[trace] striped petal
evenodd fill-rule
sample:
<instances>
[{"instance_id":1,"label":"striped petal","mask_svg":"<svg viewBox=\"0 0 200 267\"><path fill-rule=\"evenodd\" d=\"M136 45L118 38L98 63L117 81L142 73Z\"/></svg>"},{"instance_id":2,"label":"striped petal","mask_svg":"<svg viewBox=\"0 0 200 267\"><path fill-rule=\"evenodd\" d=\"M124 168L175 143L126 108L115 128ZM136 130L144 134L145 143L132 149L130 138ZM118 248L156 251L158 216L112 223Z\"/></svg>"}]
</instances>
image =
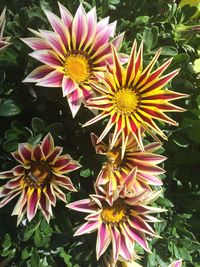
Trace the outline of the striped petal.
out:
<instances>
[{"instance_id":1,"label":"striped petal","mask_svg":"<svg viewBox=\"0 0 200 267\"><path fill-rule=\"evenodd\" d=\"M63 73L59 72L61 71L55 70L51 72L37 82L36 86L37 84L37 86L48 87L61 87L63 78Z\"/></svg>"},{"instance_id":2,"label":"striped petal","mask_svg":"<svg viewBox=\"0 0 200 267\"><path fill-rule=\"evenodd\" d=\"M97 260L99 259L101 255L105 252L109 245L111 241L111 235L107 225L103 223L102 223L99 228L98 231L97 237L96 250Z\"/></svg>"},{"instance_id":3,"label":"striped petal","mask_svg":"<svg viewBox=\"0 0 200 267\"><path fill-rule=\"evenodd\" d=\"M53 68L46 65L41 65L43 66L38 67L29 74L23 81L24 82L28 82L26 83L32 82L30 83L34 82L38 82L42 79L47 75L52 72Z\"/></svg>"},{"instance_id":4,"label":"striped petal","mask_svg":"<svg viewBox=\"0 0 200 267\"><path fill-rule=\"evenodd\" d=\"M30 222L34 217L36 213L38 206L40 198L41 192L39 189L31 189L28 193L27 199L28 197L27 208L27 217Z\"/></svg>"},{"instance_id":5,"label":"striped petal","mask_svg":"<svg viewBox=\"0 0 200 267\"><path fill-rule=\"evenodd\" d=\"M98 228L99 222L97 221L91 221L87 222L80 227L74 234L74 236L78 236L84 234L90 233L94 231Z\"/></svg>"}]
</instances>

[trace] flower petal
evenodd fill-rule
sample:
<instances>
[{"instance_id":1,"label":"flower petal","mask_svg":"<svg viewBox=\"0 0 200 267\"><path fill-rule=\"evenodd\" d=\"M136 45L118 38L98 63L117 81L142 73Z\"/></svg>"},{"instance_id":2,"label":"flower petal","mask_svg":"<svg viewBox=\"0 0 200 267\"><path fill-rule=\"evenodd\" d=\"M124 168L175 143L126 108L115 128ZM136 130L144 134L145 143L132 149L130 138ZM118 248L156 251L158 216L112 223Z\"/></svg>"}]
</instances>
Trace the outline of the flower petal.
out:
<instances>
[{"instance_id":1,"label":"flower petal","mask_svg":"<svg viewBox=\"0 0 200 267\"><path fill-rule=\"evenodd\" d=\"M74 236L78 236L84 234L90 233L95 231L96 230L97 230L99 223L98 221L90 221L88 222L87 222L80 227L74 234Z\"/></svg>"},{"instance_id":2,"label":"flower petal","mask_svg":"<svg viewBox=\"0 0 200 267\"><path fill-rule=\"evenodd\" d=\"M96 249L97 261L101 255L105 252L109 245L111 241L111 236L109 228L108 230L108 225L107 225L103 223L101 223L101 225L99 227L97 237Z\"/></svg>"}]
</instances>

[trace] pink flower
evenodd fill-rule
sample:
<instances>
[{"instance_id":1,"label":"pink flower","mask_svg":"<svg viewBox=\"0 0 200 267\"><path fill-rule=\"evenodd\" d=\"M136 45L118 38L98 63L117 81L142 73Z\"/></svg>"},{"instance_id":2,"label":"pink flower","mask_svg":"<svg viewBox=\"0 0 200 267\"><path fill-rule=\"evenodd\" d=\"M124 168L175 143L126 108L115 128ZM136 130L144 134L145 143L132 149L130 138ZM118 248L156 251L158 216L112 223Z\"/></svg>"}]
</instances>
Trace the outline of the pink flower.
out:
<instances>
[{"instance_id":1,"label":"pink flower","mask_svg":"<svg viewBox=\"0 0 200 267\"><path fill-rule=\"evenodd\" d=\"M17 225L20 223L26 213L29 221L33 219L38 209L40 209L48 222L53 214L52 213L52 206L56 206L56 199L58 198L65 202L66 202L65 195L60 188L66 189L70 191L76 191L76 190L67 174L72 171L80 168L79 162L74 161L68 154L60 155L62 151L62 147L54 146L54 141L50 133L43 140L41 144L33 146L27 143L19 144L18 150L12 153L13 156L19 164L10 171L5 171L0 173L0 179L6 179L9 181L0 188L0 198L4 198L0 202L0 209L18 195L20 196L16 205L11 215L18 215Z\"/></svg>"},{"instance_id":2,"label":"pink flower","mask_svg":"<svg viewBox=\"0 0 200 267\"><path fill-rule=\"evenodd\" d=\"M164 209L148 206L152 202L160 195L161 191L145 191L135 194L121 195L113 201L112 206L104 195L90 195L90 198L81 200L68 204L67 207L82 212L88 213L89 215L85 217L86 222L73 234L76 236L97 231L96 254L98 259L107 249L111 242L112 244L112 255L115 263L120 256L125 260L131 260L136 257L134 249L134 244L137 243L147 251L149 252L150 250L147 243L146 234L152 236L156 235L154 231L147 221L150 222L154 222L158 220L148 214L164 211Z\"/></svg>"},{"instance_id":3,"label":"pink flower","mask_svg":"<svg viewBox=\"0 0 200 267\"><path fill-rule=\"evenodd\" d=\"M111 43L119 50L123 37L122 33L110 42L109 39L115 35L116 22L110 23L109 25L109 17L103 19L97 22L97 18L96 9L94 8L87 13L81 3L74 17L71 14L63 5L59 3L61 19L50 11L44 11L54 31L39 30L39 32L31 30L37 37L21 39L35 51L29 55L45 64L32 71L24 81L25 82L36 82L36 85L47 87L62 87L63 97L67 97L68 101L73 117L77 114L82 102L94 95L91 85L96 79L95 76L96 73L105 69L106 62L112 63L111 47Z\"/></svg>"}]
</instances>

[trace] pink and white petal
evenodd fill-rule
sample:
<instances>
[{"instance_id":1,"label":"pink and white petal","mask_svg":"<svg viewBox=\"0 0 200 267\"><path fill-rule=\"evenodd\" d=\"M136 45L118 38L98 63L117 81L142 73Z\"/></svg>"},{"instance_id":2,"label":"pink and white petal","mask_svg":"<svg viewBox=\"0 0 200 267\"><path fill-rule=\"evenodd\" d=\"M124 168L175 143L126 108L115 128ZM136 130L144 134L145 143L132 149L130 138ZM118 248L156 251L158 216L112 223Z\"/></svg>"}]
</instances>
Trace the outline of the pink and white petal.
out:
<instances>
[{"instance_id":1,"label":"pink and white petal","mask_svg":"<svg viewBox=\"0 0 200 267\"><path fill-rule=\"evenodd\" d=\"M20 155L24 160L25 163L32 161L31 160L32 146L30 144L26 143L20 143L18 146L18 151Z\"/></svg>"},{"instance_id":2,"label":"pink and white petal","mask_svg":"<svg viewBox=\"0 0 200 267\"><path fill-rule=\"evenodd\" d=\"M30 73L22 82L32 83L33 82L38 82L47 75L54 70L53 69L53 68L46 65L43 65L38 67Z\"/></svg>"},{"instance_id":3,"label":"pink and white petal","mask_svg":"<svg viewBox=\"0 0 200 267\"><path fill-rule=\"evenodd\" d=\"M57 34L57 33L45 30L40 30L41 34L43 35L44 39L46 39L50 46L51 46L50 50L53 49L59 56L63 61L65 60L65 56L67 52L65 47L59 34Z\"/></svg>"},{"instance_id":4,"label":"pink and white petal","mask_svg":"<svg viewBox=\"0 0 200 267\"><path fill-rule=\"evenodd\" d=\"M109 21L109 17L108 17L101 19L97 24L97 29L96 34L97 34L103 30L104 28L108 27Z\"/></svg>"},{"instance_id":5,"label":"pink and white petal","mask_svg":"<svg viewBox=\"0 0 200 267\"><path fill-rule=\"evenodd\" d=\"M99 221L90 221L88 222L87 222L80 227L75 233L74 236L78 236L84 234L91 233L98 229L99 223Z\"/></svg>"},{"instance_id":6,"label":"pink and white petal","mask_svg":"<svg viewBox=\"0 0 200 267\"><path fill-rule=\"evenodd\" d=\"M72 191L76 192L77 191L75 187L74 187L72 182L70 178L66 176L62 175L61 177L61 175L57 175L56 178L53 183L57 184L57 185L67 189L68 191Z\"/></svg>"},{"instance_id":7,"label":"pink and white petal","mask_svg":"<svg viewBox=\"0 0 200 267\"><path fill-rule=\"evenodd\" d=\"M68 164L64 167L60 169L59 168L59 172L60 174L67 173L68 173L75 170L79 169L81 166L78 162L72 160L68 163L70 164Z\"/></svg>"},{"instance_id":8,"label":"pink and white petal","mask_svg":"<svg viewBox=\"0 0 200 267\"><path fill-rule=\"evenodd\" d=\"M32 37L28 38L21 38L21 39L23 42L34 50L46 50L51 49L51 47L48 43L47 41L42 38Z\"/></svg>"},{"instance_id":9,"label":"pink and white petal","mask_svg":"<svg viewBox=\"0 0 200 267\"><path fill-rule=\"evenodd\" d=\"M135 167L135 169L134 167L126 177L124 180L123 184L124 184L129 191L129 189L131 190L136 179L137 175L137 167Z\"/></svg>"},{"instance_id":10,"label":"pink and white petal","mask_svg":"<svg viewBox=\"0 0 200 267\"><path fill-rule=\"evenodd\" d=\"M61 200L66 203L67 202L66 199L65 195L59 188L56 184L53 184L54 191L56 196Z\"/></svg>"},{"instance_id":11,"label":"pink and white petal","mask_svg":"<svg viewBox=\"0 0 200 267\"><path fill-rule=\"evenodd\" d=\"M154 231L151 227L151 226L147 224L143 219L138 216L139 217L136 217L128 219L128 222L131 228L135 228L132 230L134 231L134 229L136 229L137 230L148 234L154 236L156 235Z\"/></svg>"},{"instance_id":12,"label":"pink and white petal","mask_svg":"<svg viewBox=\"0 0 200 267\"><path fill-rule=\"evenodd\" d=\"M58 56L54 51L50 50L37 50L39 51L35 51L29 54L32 57L49 66L53 68L61 69L63 67L63 63L62 62Z\"/></svg>"},{"instance_id":13,"label":"pink and white petal","mask_svg":"<svg viewBox=\"0 0 200 267\"><path fill-rule=\"evenodd\" d=\"M62 85L63 73L57 70L55 70L51 72L44 77L39 80L36 85L38 86L47 87L61 87Z\"/></svg>"},{"instance_id":14,"label":"pink and white petal","mask_svg":"<svg viewBox=\"0 0 200 267\"><path fill-rule=\"evenodd\" d=\"M27 198L28 198L27 205L27 215L28 221L31 221L34 217L37 211L37 210L39 203L41 192L41 190L39 189L31 189L28 191Z\"/></svg>"},{"instance_id":15,"label":"pink and white petal","mask_svg":"<svg viewBox=\"0 0 200 267\"><path fill-rule=\"evenodd\" d=\"M120 241L120 254L123 258L127 260L131 260L132 256L127 245L127 242L124 236L124 235L121 234Z\"/></svg>"},{"instance_id":16,"label":"pink and white petal","mask_svg":"<svg viewBox=\"0 0 200 267\"><path fill-rule=\"evenodd\" d=\"M51 221L50 220L51 215L52 217L52 211L50 202L48 198L42 193L41 196L39 206L47 222Z\"/></svg>"},{"instance_id":17,"label":"pink and white petal","mask_svg":"<svg viewBox=\"0 0 200 267\"><path fill-rule=\"evenodd\" d=\"M6 188L11 189L19 188L20 190L22 177L17 177L11 180L12 181L7 182L6 187Z\"/></svg>"},{"instance_id":18,"label":"pink and white petal","mask_svg":"<svg viewBox=\"0 0 200 267\"><path fill-rule=\"evenodd\" d=\"M82 199L84 200L79 200L71 203L65 206L67 207L73 210L74 210L87 213L92 213L92 214L96 211L96 207L94 206L97 206L91 203L91 199Z\"/></svg>"},{"instance_id":19,"label":"pink and white petal","mask_svg":"<svg viewBox=\"0 0 200 267\"><path fill-rule=\"evenodd\" d=\"M51 165L55 172L56 174L56 170L62 169L63 168L70 163L71 159L71 157L67 154L63 155L62 155L56 158Z\"/></svg>"},{"instance_id":20,"label":"pink and white petal","mask_svg":"<svg viewBox=\"0 0 200 267\"><path fill-rule=\"evenodd\" d=\"M112 227L111 234L112 232L112 242L113 256L115 263L117 260L120 252L121 236L120 231L116 228L118 227Z\"/></svg>"},{"instance_id":21,"label":"pink and white petal","mask_svg":"<svg viewBox=\"0 0 200 267\"><path fill-rule=\"evenodd\" d=\"M97 211L90 214L85 217L85 220L92 221L99 221L100 219L100 215L102 211L101 210L97 210Z\"/></svg>"},{"instance_id":22,"label":"pink and white petal","mask_svg":"<svg viewBox=\"0 0 200 267\"><path fill-rule=\"evenodd\" d=\"M6 171L0 172L0 179L10 179L14 177L13 171L12 170L10 171Z\"/></svg>"},{"instance_id":23,"label":"pink and white petal","mask_svg":"<svg viewBox=\"0 0 200 267\"><path fill-rule=\"evenodd\" d=\"M96 246L96 252L97 260L99 259L101 255L105 252L109 245L111 241L111 235L110 231L109 226L103 223L101 223L98 230Z\"/></svg>"},{"instance_id":24,"label":"pink and white petal","mask_svg":"<svg viewBox=\"0 0 200 267\"><path fill-rule=\"evenodd\" d=\"M61 18L63 22L67 29L70 29L71 27L72 22L73 18L72 14L70 13L68 9L64 8L66 7L64 6L59 2L58 3L61 16Z\"/></svg>"},{"instance_id":25,"label":"pink and white petal","mask_svg":"<svg viewBox=\"0 0 200 267\"><path fill-rule=\"evenodd\" d=\"M62 153L63 149L62 147L56 146L56 148L55 146L52 152L52 153L49 154L46 158L50 163L55 161L57 157L60 157L58 156Z\"/></svg>"},{"instance_id":26,"label":"pink and white petal","mask_svg":"<svg viewBox=\"0 0 200 267\"><path fill-rule=\"evenodd\" d=\"M150 252L150 249L149 249L145 234L135 229L131 228L128 224L124 224L124 228L128 235L136 242L145 250L148 252Z\"/></svg>"},{"instance_id":27,"label":"pink and white petal","mask_svg":"<svg viewBox=\"0 0 200 267\"><path fill-rule=\"evenodd\" d=\"M43 160L45 156L44 155L40 144L36 144L38 145L35 145L32 151L32 154L31 159L34 160L39 161Z\"/></svg>"},{"instance_id":28,"label":"pink and white petal","mask_svg":"<svg viewBox=\"0 0 200 267\"><path fill-rule=\"evenodd\" d=\"M15 177L16 176L20 176L24 175L25 169L23 165L19 165L15 166L12 170L12 171Z\"/></svg>"},{"instance_id":29,"label":"pink and white petal","mask_svg":"<svg viewBox=\"0 0 200 267\"><path fill-rule=\"evenodd\" d=\"M116 27L116 21L110 24L109 25L109 26L103 29L97 34L95 39L90 49L90 51L95 51L101 47L103 45L108 42L109 38L112 36L115 31Z\"/></svg>"},{"instance_id":30,"label":"pink and white petal","mask_svg":"<svg viewBox=\"0 0 200 267\"><path fill-rule=\"evenodd\" d=\"M22 210L18 215L17 220L17 227L19 225L27 212L27 206L24 206Z\"/></svg>"},{"instance_id":31,"label":"pink and white petal","mask_svg":"<svg viewBox=\"0 0 200 267\"><path fill-rule=\"evenodd\" d=\"M52 133L48 133L43 140L41 145L43 152L44 156L46 157L52 153L54 148L54 140L51 134Z\"/></svg>"},{"instance_id":32,"label":"pink and white petal","mask_svg":"<svg viewBox=\"0 0 200 267\"><path fill-rule=\"evenodd\" d=\"M68 95L77 90L78 90L77 84L69 77L68 77L65 75L63 75L62 85L62 89L63 97L64 97Z\"/></svg>"},{"instance_id":33,"label":"pink and white petal","mask_svg":"<svg viewBox=\"0 0 200 267\"><path fill-rule=\"evenodd\" d=\"M159 186L164 184L163 183L162 180L158 177L157 176L146 173L139 173L139 171L137 175L138 179L138 180L143 181L143 182L151 185L155 185Z\"/></svg>"},{"instance_id":34,"label":"pink and white petal","mask_svg":"<svg viewBox=\"0 0 200 267\"><path fill-rule=\"evenodd\" d=\"M74 118L79 110L81 106L82 100L82 95L79 90L80 89L78 89L74 91L67 96L67 98L70 109L72 113L72 117Z\"/></svg>"},{"instance_id":35,"label":"pink and white petal","mask_svg":"<svg viewBox=\"0 0 200 267\"><path fill-rule=\"evenodd\" d=\"M54 30L60 37L63 44L63 49L62 47L63 52L66 52L65 47L69 49L68 50L72 47L70 47L70 35L68 27L65 27L65 26L60 18L53 13L49 11L45 10L45 13L51 25Z\"/></svg>"},{"instance_id":36,"label":"pink and white petal","mask_svg":"<svg viewBox=\"0 0 200 267\"><path fill-rule=\"evenodd\" d=\"M178 260L169 265L168 267L181 267L182 265L182 259L181 259L179 260Z\"/></svg>"},{"instance_id":37,"label":"pink and white petal","mask_svg":"<svg viewBox=\"0 0 200 267\"><path fill-rule=\"evenodd\" d=\"M81 49L82 46L87 36L88 32L88 27L86 18L86 14L85 9L84 9L82 4L80 4L77 10L72 23L72 39L73 49Z\"/></svg>"},{"instance_id":38,"label":"pink and white petal","mask_svg":"<svg viewBox=\"0 0 200 267\"><path fill-rule=\"evenodd\" d=\"M21 190L19 189L15 190L17 189L13 190L12 190L10 194L5 197L0 201L0 208L4 207L7 203L8 203L14 198L21 193ZM0 193L1 195L1 191Z\"/></svg>"},{"instance_id":39,"label":"pink and white petal","mask_svg":"<svg viewBox=\"0 0 200 267\"><path fill-rule=\"evenodd\" d=\"M90 45L91 45L94 39L96 34L97 24L97 20L96 7L95 7L89 11L86 16L87 22L88 31L85 41L83 45L85 51Z\"/></svg>"},{"instance_id":40,"label":"pink and white petal","mask_svg":"<svg viewBox=\"0 0 200 267\"><path fill-rule=\"evenodd\" d=\"M50 203L51 204L55 207L56 203L56 198L53 186L52 184L48 184L43 190L43 192L46 197Z\"/></svg>"},{"instance_id":41,"label":"pink and white petal","mask_svg":"<svg viewBox=\"0 0 200 267\"><path fill-rule=\"evenodd\" d=\"M11 215L13 216L14 215L20 215L20 214L22 211L24 207L25 205L26 207L27 201L27 191L28 190L24 189L21 194L21 195L16 204L13 210Z\"/></svg>"}]
</instances>

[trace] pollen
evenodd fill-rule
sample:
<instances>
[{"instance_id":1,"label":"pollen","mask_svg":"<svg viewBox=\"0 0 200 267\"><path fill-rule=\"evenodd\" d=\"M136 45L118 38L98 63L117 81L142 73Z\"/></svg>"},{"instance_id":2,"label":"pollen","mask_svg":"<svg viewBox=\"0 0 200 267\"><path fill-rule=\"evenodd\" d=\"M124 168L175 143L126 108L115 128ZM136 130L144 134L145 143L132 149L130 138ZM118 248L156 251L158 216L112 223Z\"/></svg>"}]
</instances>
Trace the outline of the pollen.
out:
<instances>
[{"instance_id":1,"label":"pollen","mask_svg":"<svg viewBox=\"0 0 200 267\"><path fill-rule=\"evenodd\" d=\"M51 179L53 177L51 168L47 162L43 161L32 161L30 169L26 171L24 179L25 184L29 187L34 188L43 188L47 182L48 183Z\"/></svg>"},{"instance_id":2,"label":"pollen","mask_svg":"<svg viewBox=\"0 0 200 267\"><path fill-rule=\"evenodd\" d=\"M128 88L122 88L122 89L118 91L115 95L113 100L114 106L117 112L118 112L121 114L126 114L126 115L130 114L135 111L138 105L138 97L136 93L132 90Z\"/></svg>"},{"instance_id":3,"label":"pollen","mask_svg":"<svg viewBox=\"0 0 200 267\"><path fill-rule=\"evenodd\" d=\"M126 219L127 210L126 209L126 204L120 199L114 202L112 206L106 203L103 207L103 209L101 213L101 217L104 223L111 224L118 224Z\"/></svg>"},{"instance_id":4,"label":"pollen","mask_svg":"<svg viewBox=\"0 0 200 267\"><path fill-rule=\"evenodd\" d=\"M64 68L66 72L66 73L73 81L77 83L81 83L88 79L88 78L90 75L90 66L89 61L86 57L86 56L79 54L69 54L71 55L67 56L64 64Z\"/></svg>"}]
</instances>

